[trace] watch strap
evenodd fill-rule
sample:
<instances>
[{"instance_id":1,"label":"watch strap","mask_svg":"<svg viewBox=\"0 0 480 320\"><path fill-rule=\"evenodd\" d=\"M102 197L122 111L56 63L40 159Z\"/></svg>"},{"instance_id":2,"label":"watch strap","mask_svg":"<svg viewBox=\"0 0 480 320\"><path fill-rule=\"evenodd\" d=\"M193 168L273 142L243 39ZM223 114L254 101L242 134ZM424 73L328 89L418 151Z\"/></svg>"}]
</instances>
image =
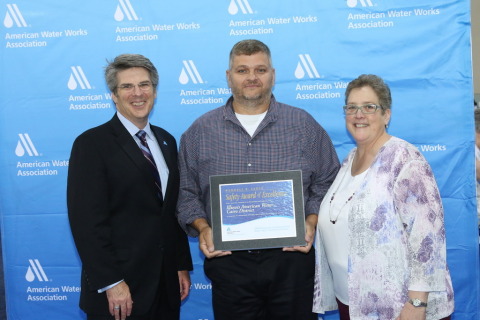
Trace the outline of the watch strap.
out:
<instances>
[{"instance_id":1,"label":"watch strap","mask_svg":"<svg viewBox=\"0 0 480 320\"><path fill-rule=\"evenodd\" d=\"M425 302L420 301L422 300L416 299L410 299L409 302L411 304L415 307L419 308L420 307L427 307L427 303Z\"/></svg>"}]
</instances>

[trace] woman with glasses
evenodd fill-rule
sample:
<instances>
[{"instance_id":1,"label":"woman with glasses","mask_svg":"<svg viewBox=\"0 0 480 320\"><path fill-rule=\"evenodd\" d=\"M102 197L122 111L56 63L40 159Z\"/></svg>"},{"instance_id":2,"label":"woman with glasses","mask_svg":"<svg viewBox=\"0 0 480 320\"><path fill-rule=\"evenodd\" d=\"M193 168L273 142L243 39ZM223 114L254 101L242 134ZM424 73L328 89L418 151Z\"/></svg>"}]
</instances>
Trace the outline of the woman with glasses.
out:
<instances>
[{"instance_id":1,"label":"woman with glasses","mask_svg":"<svg viewBox=\"0 0 480 320\"><path fill-rule=\"evenodd\" d=\"M346 126L357 145L345 159L339 172L323 201L319 213L316 242L317 261L315 285L314 312L322 313L326 311L339 309L340 319L420 319L449 319L454 307L452 284L446 262L444 214L440 196L432 170L426 160L415 146L399 138L389 135L386 130L392 114L390 89L379 76L372 75L363 75L350 82L346 90L344 111Z\"/></svg>"}]
</instances>

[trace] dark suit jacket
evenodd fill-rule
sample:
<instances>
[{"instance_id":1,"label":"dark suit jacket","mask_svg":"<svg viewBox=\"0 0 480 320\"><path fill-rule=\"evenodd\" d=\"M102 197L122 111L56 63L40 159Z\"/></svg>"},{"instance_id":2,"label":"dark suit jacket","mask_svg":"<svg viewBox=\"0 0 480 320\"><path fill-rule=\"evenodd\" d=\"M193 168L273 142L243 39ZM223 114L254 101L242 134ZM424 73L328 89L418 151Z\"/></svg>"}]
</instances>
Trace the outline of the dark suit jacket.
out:
<instances>
[{"instance_id":1,"label":"dark suit jacket","mask_svg":"<svg viewBox=\"0 0 480 320\"><path fill-rule=\"evenodd\" d=\"M86 131L75 140L70 157L67 190L68 215L73 236L82 264L80 307L88 314L109 314L106 294L96 291L124 279L130 289L134 303L132 316L145 313L149 310L159 285L160 279L164 274L170 303L174 307L180 307L180 296L177 270L193 270L187 237L178 224L175 215L179 184L176 141L167 131L151 125L169 169L169 177L163 205L159 201L149 165L135 141L115 115L110 121L98 127Z\"/></svg>"}]
</instances>

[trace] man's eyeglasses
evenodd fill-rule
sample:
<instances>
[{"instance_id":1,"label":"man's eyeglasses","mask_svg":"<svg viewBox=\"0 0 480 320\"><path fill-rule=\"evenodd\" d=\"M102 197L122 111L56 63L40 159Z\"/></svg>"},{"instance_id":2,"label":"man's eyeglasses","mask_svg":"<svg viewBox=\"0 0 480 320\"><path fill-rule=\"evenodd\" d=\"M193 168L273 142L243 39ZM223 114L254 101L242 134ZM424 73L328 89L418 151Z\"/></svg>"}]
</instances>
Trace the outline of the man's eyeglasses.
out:
<instances>
[{"instance_id":1,"label":"man's eyeglasses","mask_svg":"<svg viewBox=\"0 0 480 320\"><path fill-rule=\"evenodd\" d=\"M377 109L382 109L382 106L374 104L367 104L359 106L350 104L343 106L344 112L347 115L352 115L356 114L359 109L363 114L371 114L375 113Z\"/></svg>"},{"instance_id":2,"label":"man's eyeglasses","mask_svg":"<svg viewBox=\"0 0 480 320\"><path fill-rule=\"evenodd\" d=\"M129 92L133 91L136 86L136 85L129 83L125 84L122 84L116 87L119 89L124 91ZM141 91L149 91L152 87L152 83L150 82L142 82L137 85L138 87Z\"/></svg>"}]
</instances>

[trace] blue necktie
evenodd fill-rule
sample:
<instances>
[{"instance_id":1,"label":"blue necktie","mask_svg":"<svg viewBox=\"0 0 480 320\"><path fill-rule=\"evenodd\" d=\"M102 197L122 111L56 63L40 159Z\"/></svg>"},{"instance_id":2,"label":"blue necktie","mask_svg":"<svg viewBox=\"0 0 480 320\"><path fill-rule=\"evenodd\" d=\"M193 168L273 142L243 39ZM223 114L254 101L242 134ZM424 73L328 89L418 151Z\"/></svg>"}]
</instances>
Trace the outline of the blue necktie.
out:
<instances>
[{"instance_id":1,"label":"blue necktie","mask_svg":"<svg viewBox=\"0 0 480 320\"><path fill-rule=\"evenodd\" d=\"M140 148L144 156L147 160L149 162L154 179L157 188L159 198L163 201L161 182L157 166L151 152L146 140L146 133L144 130L140 130L140 131L136 133L136 135L140 140L141 143Z\"/></svg>"}]
</instances>

